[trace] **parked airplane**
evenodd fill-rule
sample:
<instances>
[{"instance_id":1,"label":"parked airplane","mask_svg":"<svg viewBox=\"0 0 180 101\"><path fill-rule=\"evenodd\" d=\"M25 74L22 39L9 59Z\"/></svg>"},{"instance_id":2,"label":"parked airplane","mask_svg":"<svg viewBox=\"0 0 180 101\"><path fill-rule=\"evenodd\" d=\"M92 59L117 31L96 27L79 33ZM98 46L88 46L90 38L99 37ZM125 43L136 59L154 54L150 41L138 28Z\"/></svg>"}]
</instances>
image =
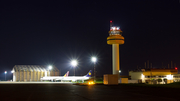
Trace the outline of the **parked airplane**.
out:
<instances>
[{"instance_id":1,"label":"parked airplane","mask_svg":"<svg viewBox=\"0 0 180 101\"><path fill-rule=\"evenodd\" d=\"M58 81L56 80L64 81L73 81L82 80L84 83L84 80L86 80L90 78L91 76L92 70L91 70L86 74L88 75L82 76L67 76L69 75L69 71L63 76L55 76L43 77L42 76L41 81L44 80Z\"/></svg>"}]
</instances>

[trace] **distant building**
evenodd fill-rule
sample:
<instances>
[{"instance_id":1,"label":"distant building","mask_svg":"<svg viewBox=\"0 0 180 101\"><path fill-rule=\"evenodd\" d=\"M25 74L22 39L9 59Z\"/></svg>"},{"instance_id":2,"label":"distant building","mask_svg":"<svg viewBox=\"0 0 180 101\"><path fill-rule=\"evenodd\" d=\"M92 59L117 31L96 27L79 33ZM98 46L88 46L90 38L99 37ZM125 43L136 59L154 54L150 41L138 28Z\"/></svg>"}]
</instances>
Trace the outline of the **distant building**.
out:
<instances>
[{"instance_id":1,"label":"distant building","mask_svg":"<svg viewBox=\"0 0 180 101\"><path fill-rule=\"evenodd\" d=\"M178 74L178 72L177 68L172 68L170 69L143 69L139 70L129 71L129 75L132 81L133 80L138 80L139 84L140 82L144 83L148 83L153 82L153 84L159 83L163 84L166 83L170 83L180 81L180 74ZM159 79L163 80L160 82L158 82L158 78ZM166 80L168 81L165 81Z\"/></svg>"},{"instance_id":2,"label":"distant building","mask_svg":"<svg viewBox=\"0 0 180 101\"><path fill-rule=\"evenodd\" d=\"M24 82L39 81L40 81L40 78L46 76L59 76L59 70L56 68L58 67L52 66L52 69L50 70L49 71L48 66L44 65L15 65L13 68L12 73L13 71L13 81L15 82L19 82L17 81L22 82L20 81Z\"/></svg>"}]
</instances>

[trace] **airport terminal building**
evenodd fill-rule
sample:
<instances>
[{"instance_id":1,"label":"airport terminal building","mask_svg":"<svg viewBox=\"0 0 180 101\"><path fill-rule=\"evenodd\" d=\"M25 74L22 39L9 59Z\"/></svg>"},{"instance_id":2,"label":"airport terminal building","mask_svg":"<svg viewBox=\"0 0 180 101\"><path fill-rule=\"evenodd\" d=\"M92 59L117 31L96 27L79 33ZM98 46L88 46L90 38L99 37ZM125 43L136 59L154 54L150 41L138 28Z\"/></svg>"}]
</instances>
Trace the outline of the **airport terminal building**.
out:
<instances>
[{"instance_id":1,"label":"airport terminal building","mask_svg":"<svg viewBox=\"0 0 180 101\"><path fill-rule=\"evenodd\" d=\"M13 74L13 82L25 82L40 81L40 78L47 76L59 76L60 74L58 69L56 68L58 67L52 66L52 69L50 70L47 65L15 65L13 68L12 72Z\"/></svg>"},{"instance_id":2,"label":"airport terminal building","mask_svg":"<svg viewBox=\"0 0 180 101\"><path fill-rule=\"evenodd\" d=\"M138 80L138 82L140 81L142 83L150 83L150 81L153 81L154 84L157 84L159 79L160 79L161 82L159 83L163 84L166 82L164 81L166 78L167 82L165 83L171 83L180 81L180 74L178 72L177 68L162 68L164 69L160 68L156 69L155 68L151 68L149 69L143 69L131 71L129 71L129 75L131 78L132 79L128 81Z\"/></svg>"}]
</instances>

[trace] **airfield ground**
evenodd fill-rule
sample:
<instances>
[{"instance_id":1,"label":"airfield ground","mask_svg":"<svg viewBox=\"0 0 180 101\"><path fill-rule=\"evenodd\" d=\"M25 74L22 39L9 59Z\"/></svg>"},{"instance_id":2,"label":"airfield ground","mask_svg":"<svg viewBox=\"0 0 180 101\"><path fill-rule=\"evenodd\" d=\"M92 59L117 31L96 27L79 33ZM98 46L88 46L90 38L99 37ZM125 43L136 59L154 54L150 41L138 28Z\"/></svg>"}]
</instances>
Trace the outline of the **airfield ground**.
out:
<instances>
[{"instance_id":1,"label":"airfield ground","mask_svg":"<svg viewBox=\"0 0 180 101\"><path fill-rule=\"evenodd\" d=\"M42 83L38 82L30 83L24 83L20 82L16 83L4 82L0 82L0 101L180 101L179 91L180 89L178 88L159 87L151 86L146 86L127 84L122 84L111 86L101 85L103 84L97 85L75 85L71 83L56 83L52 82Z\"/></svg>"}]
</instances>

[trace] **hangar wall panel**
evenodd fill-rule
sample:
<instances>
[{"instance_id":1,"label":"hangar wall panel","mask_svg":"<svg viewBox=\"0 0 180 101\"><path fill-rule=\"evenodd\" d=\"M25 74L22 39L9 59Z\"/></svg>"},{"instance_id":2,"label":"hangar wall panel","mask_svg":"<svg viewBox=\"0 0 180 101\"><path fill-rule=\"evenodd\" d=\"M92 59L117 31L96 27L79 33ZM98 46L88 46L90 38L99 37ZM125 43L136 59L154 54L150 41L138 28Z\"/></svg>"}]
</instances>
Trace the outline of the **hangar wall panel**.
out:
<instances>
[{"instance_id":1,"label":"hangar wall panel","mask_svg":"<svg viewBox=\"0 0 180 101\"><path fill-rule=\"evenodd\" d=\"M54 76L54 72L52 71L50 71L50 75L53 76Z\"/></svg>"},{"instance_id":2,"label":"hangar wall panel","mask_svg":"<svg viewBox=\"0 0 180 101\"><path fill-rule=\"evenodd\" d=\"M19 79L19 72L15 72L16 76L15 79L16 77L16 83Z\"/></svg>"},{"instance_id":3,"label":"hangar wall panel","mask_svg":"<svg viewBox=\"0 0 180 101\"><path fill-rule=\"evenodd\" d=\"M36 71L33 71L33 81L36 81Z\"/></svg>"},{"instance_id":4,"label":"hangar wall panel","mask_svg":"<svg viewBox=\"0 0 180 101\"><path fill-rule=\"evenodd\" d=\"M27 79L27 73L28 72L24 71L24 80L26 83Z\"/></svg>"},{"instance_id":5,"label":"hangar wall panel","mask_svg":"<svg viewBox=\"0 0 180 101\"><path fill-rule=\"evenodd\" d=\"M59 72L55 72L55 76L59 76Z\"/></svg>"},{"instance_id":6,"label":"hangar wall panel","mask_svg":"<svg viewBox=\"0 0 180 101\"><path fill-rule=\"evenodd\" d=\"M24 81L24 72L22 71L20 71L20 81Z\"/></svg>"},{"instance_id":7,"label":"hangar wall panel","mask_svg":"<svg viewBox=\"0 0 180 101\"><path fill-rule=\"evenodd\" d=\"M30 73L31 72L27 71L27 81L30 81Z\"/></svg>"},{"instance_id":8,"label":"hangar wall panel","mask_svg":"<svg viewBox=\"0 0 180 101\"><path fill-rule=\"evenodd\" d=\"M30 74L31 76L30 81L33 81L33 71L31 71Z\"/></svg>"},{"instance_id":9,"label":"hangar wall panel","mask_svg":"<svg viewBox=\"0 0 180 101\"><path fill-rule=\"evenodd\" d=\"M40 71L38 71L37 74L37 81L40 81Z\"/></svg>"}]
</instances>

